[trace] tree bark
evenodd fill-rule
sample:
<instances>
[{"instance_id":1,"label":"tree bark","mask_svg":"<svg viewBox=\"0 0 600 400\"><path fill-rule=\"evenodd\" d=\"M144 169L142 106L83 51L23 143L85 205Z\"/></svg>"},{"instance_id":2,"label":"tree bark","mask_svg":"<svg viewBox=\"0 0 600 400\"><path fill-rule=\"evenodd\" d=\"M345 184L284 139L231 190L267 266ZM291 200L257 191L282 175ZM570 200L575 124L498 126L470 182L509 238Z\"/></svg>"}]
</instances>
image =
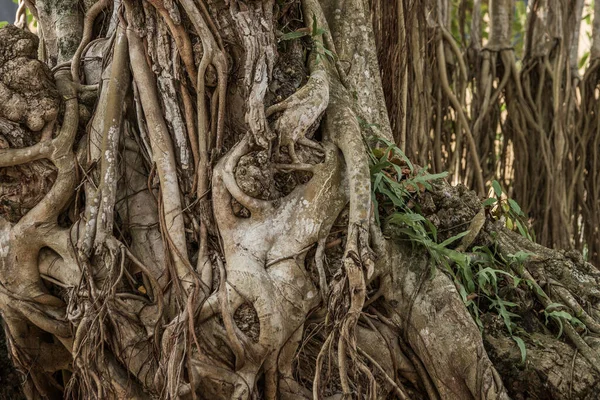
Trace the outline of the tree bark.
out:
<instances>
[{"instance_id":1,"label":"tree bark","mask_svg":"<svg viewBox=\"0 0 600 400\"><path fill-rule=\"evenodd\" d=\"M27 177L25 167L44 169L51 178L12 202L29 204L26 210L0 217L0 306L12 360L24 375L27 398L149 398L296 399L300 398L509 399L508 391L488 355L480 330L465 304L464 288L425 247L414 247L389 224L375 220L383 206L371 166L378 151L392 158L394 137L386 107L369 4L364 0L252 0L84 2L39 0L28 5L38 17L44 52L39 60L37 37L12 25L0 29L1 130L0 166ZM498 226L473 192L439 182L413 190L410 201L442 236L462 226L470 229L455 252L466 261L478 245L509 259L521 249L531 252L531 260L515 273L538 289L538 302L546 309L559 300L597 334L598 271L582 260L535 245ZM393 94L401 106L395 115L401 147L417 155L429 131L427 94L434 86L451 99L456 113L462 112L463 95L453 96L445 57L457 51L447 36L450 4L436 10L440 35L429 55L421 35L431 23L412 1L396 4L402 24L418 14L416 25L400 27L397 40L407 44L398 80L401 92ZM597 350L562 316L565 333L584 358L578 391L585 392L587 379L599 367ZM487 51L499 53L507 68L515 61L503 53L507 39L505 2L495 2L492 16L498 24ZM475 166L480 164L470 122L464 115L458 130L464 133ZM425 66L434 49L443 88L435 86ZM406 158L393 173L400 183L409 164L411 180L424 176ZM482 195L485 182L480 169L473 169L471 178ZM414 127L422 138L408 139ZM441 170L439 142L435 164Z\"/></svg>"}]
</instances>

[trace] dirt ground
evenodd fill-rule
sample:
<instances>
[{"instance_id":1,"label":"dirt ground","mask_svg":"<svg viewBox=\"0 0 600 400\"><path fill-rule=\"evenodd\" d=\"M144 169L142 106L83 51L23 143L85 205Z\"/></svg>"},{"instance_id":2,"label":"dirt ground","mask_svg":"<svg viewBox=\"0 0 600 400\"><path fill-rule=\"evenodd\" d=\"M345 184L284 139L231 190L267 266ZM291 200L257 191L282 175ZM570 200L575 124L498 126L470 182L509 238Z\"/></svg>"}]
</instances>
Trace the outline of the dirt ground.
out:
<instances>
[{"instance_id":1,"label":"dirt ground","mask_svg":"<svg viewBox=\"0 0 600 400\"><path fill-rule=\"evenodd\" d=\"M21 389L21 385L22 377L20 373L16 371L11 362L8 358L6 342L5 343L4 329L0 327L0 400L20 400L25 399Z\"/></svg>"}]
</instances>

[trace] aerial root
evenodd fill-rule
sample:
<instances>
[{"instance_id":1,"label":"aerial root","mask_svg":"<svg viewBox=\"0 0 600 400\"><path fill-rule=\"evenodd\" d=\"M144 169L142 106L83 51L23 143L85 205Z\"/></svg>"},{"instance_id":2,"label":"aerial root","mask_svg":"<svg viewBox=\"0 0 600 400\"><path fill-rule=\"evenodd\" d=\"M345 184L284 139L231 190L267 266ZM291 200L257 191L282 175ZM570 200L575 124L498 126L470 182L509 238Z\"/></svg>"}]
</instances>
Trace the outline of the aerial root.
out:
<instances>
[{"instance_id":1,"label":"aerial root","mask_svg":"<svg viewBox=\"0 0 600 400\"><path fill-rule=\"evenodd\" d=\"M299 163L297 164L273 164L273 168L284 171L288 172L291 171L296 171L313 172L314 170L314 165L310 164Z\"/></svg>"},{"instance_id":2,"label":"aerial root","mask_svg":"<svg viewBox=\"0 0 600 400\"><path fill-rule=\"evenodd\" d=\"M240 158L249 152L250 146L250 140L247 134L232 150L226 161L221 176L223 183L232 197L252 213L261 214L273 207L271 202L254 198L246 194L239 186L235 178L234 171Z\"/></svg>"},{"instance_id":3,"label":"aerial root","mask_svg":"<svg viewBox=\"0 0 600 400\"><path fill-rule=\"evenodd\" d=\"M113 4L111 0L100 0L92 5L85 15L83 29L83 37L71 61L71 78L74 83L79 84L80 82L79 71L80 69L81 57L88 44L89 44L92 38L92 32L95 19L109 4Z\"/></svg>"},{"instance_id":4,"label":"aerial root","mask_svg":"<svg viewBox=\"0 0 600 400\"><path fill-rule=\"evenodd\" d=\"M219 294L218 292L221 313L230 346L235 356L236 362L236 370L240 370L246 364L246 358L244 352L244 348L240 340L237 335L235 328L235 324L229 304L226 285L227 279L225 268L221 260L217 256L217 262L219 269L220 277Z\"/></svg>"},{"instance_id":5,"label":"aerial root","mask_svg":"<svg viewBox=\"0 0 600 400\"><path fill-rule=\"evenodd\" d=\"M209 151L209 144L214 143L218 153L222 150L227 90L228 63L223 46L211 29L212 22L209 15L203 14L192 0L182 0L181 4L189 16L197 34L202 40L203 55L196 75L196 79L198 124L197 128L199 133L200 158L202 159L205 151ZM217 120L216 127L216 137L212 140L209 120L207 115L209 108L206 103L206 71L211 64L215 69L217 74L217 86L214 95L218 97L217 113L211 117Z\"/></svg>"},{"instance_id":6,"label":"aerial root","mask_svg":"<svg viewBox=\"0 0 600 400\"><path fill-rule=\"evenodd\" d=\"M129 54L134 80L138 88L143 86L146 90L139 90L141 106L147 121L149 139L153 157L161 186L160 204L163 208L159 214L170 249L176 275L184 287L185 293L191 293L191 285L190 276L194 277L190 270L192 269L188 258L182 209L182 201L177 176L177 168L173 150L173 145L159 103L154 75L148 66L145 59L145 52L141 38L133 30L129 29L127 35L129 46ZM127 13L131 13L132 4L125 2Z\"/></svg>"},{"instance_id":7,"label":"aerial root","mask_svg":"<svg viewBox=\"0 0 600 400\"><path fill-rule=\"evenodd\" d=\"M279 147L287 147L288 153L294 164L301 164L300 160L296 154L295 146L299 144L322 152L322 146L306 137L312 135L317 126L329 103L329 79L322 65L315 66L313 53L312 71L307 83L292 95L279 103L271 106L265 111L266 118L281 113L275 120L273 124L275 131L278 135L278 145L274 152L279 156Z\"/></svg>"},{"instance_id":8,"label":"aerial root","mask_svg":"<svg viewBox=\"0 0 600 400\"><path fill-rule=\"evenodd\" d=\"M0 168L14 166L46 158L49 158L54 149L54 143L51 141L43 141L29 147L21 148L16 148L0 149Z\"/></svg>"},{"instance_id":9,"label":"aerial root","mask_svg":"<svg viewBox=\"0 0 600 400\"><path fill-rule=\"evenodd\" d=\"M566 335L576 347L585 359L586 358L600 373L600 353L588 345L567 319L561 318L563 327ZM520 269L513 266L513 272L522 278L531 282L535 287L534 293L542 305L546 308L550 307L553 303L557 303L553 297L548 295L539 285L535 279L525 267ZM580 315L576 313L583 310L566 289L559 286L551 289L557 293L558 300L563 300L572 310L579 319ZM598 328L598 322L589 317L583 317L583 322L585 326L593 332ZM585 320L587 320L590 325L585 324Z\"/></svg>"},{"instance_id":10,"label":"aerial root","mask_svg":"<svg viewBox=\"0 0 600 400\"><path fill-rule=\"evenodd\" d=\"M352 224L349 228L348 239L343 262L344 276L330 289L328 311L333 321L333 329L329 334L317 358L317 364L314 381L314 393L315 399L320 390L322 365L325 357L331 358L333 343L337 337L337 362L340 381L344 396L351 396L353 390L350 384L349 373L350 369L349 358L355 371L364 376L368 384L366 388L368 399L376 398L377 384L372 374L359 354L356 337L356 327L366 300L366 280L373 274L374 264L371 252L368 246L368 231L357 224Z\"/></svg>"},{"instance_id":11,"label":"aerial root","mask_svg":"<svg viewBox=\"0 0 600 400\"><path fill-rule=\"evenodd\" d=\"M444 44L443 40L440 38L436 47L437 49L437 53L438 67L440 71L440 83L445 94L447 96L456 112L464 130L466 135L473 163L478 194L483 195L485 191L483 177L480 166L481 165L477 149L477 147L464 110L456 96L450 87L448 80Z\"/></svg>"},{"instance_id":12,"label":"aerial root","mask_svg":"<svg viewBox=\"0 0 600 400\"><path fill-rule=\"evenodd\" d=\"M167 24L172 36L174 39L180 55L182 59L191 81L193 88L197 91L197 85L196 81L197 71L194 61L193 49L190 38L186 31L184 26L180 23L176 24L171 17L165 5L163 0L148 0L156 9Z\"/></svg>"},{"instance_id":13,"label":"aerial root","mask_svg":"<svg viewBox=\"0 0 600 400\"><path fill-rule=\"evenodd\" d=\"M128 46L127 36L123 27L119 26L113 52L113 59L111 69L111 77L108 87L107 101L104 128L101 136L102 142L101 159L100 163L101 175L99 186L94 192L91 201L86 205L85 216L86 223L84 232L80 242L79 249L81 256L90 258L94 249L100 254L105 248L103 244L108 236L112 235L112 226L117 187L117 159L119 140L122 131L123 111L122 107L128 86L128 79L129 74L127 50Z\"/></svg>"},{"instance_id":14,"label":"aerial root","mask_svg":"<svg viewBox=\"0 0 600 400\"><path fill-rule=\"evenodd\" d=\"M325 248L326 242L327 237L325 236L319 239L318 246L315 255L315 264L318 272L319 278L319 289L324 306L327 303L327 297L329 292L329 288L324 267Z\"/></svg>"}]
</instances>

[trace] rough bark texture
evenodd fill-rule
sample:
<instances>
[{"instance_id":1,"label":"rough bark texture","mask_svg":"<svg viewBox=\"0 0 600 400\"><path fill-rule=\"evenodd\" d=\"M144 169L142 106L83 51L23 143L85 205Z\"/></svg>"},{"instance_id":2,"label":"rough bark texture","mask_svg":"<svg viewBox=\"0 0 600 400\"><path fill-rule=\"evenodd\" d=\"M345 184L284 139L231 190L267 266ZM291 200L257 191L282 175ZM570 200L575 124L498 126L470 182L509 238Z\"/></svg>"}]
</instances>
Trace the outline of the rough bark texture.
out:
<instances>
[{"instance_id":1,"label":"rough bark texture","mask_svg":"<svg viewBox=\"0 0 600 400\"><path fill-rule=\"evenodd\" d=\"M465 304L464 288L455 278L452 265L442 266L434 254L406 239L406 231L375 217L389 215L371 167L376 153L396 164L387 174L395 183L424 176L406 160L398 161L380 143L394 141L384 99L368 2L361 0L323 0L105 1L40 1L26 4L39 19L40 48L34 34L12 26L0 29L0 68L2 72L0 175L24 180L27 191L1 185L9 200L0 219L0 305L11 359L23 375L26 398L145 398L296 399L309 398L508 399L508 390L519 391L519 379L500 361L515 349L502 344L503 336L485 340ZM526 263L511 272L529 284L533 316L560 300L590 330L585 332L562 316L565 334L581 355L568 392L591 394L598 368L598 270L572 253L559 253L534 244L496 224L473 191L439 182L407 188L406 209L420 209L418 216L439 231L439 245L467 260L481 247L497 254L490 267L522 250L531 253ZM405 117L410 103L420 107L399 131L426 128L423 94L433 83L417 65L425 66L420 34L429 23L448 24L448 3L429 21L419 18L418 27L398 34L413 45L411 73L421 88L399 97ZM552 360L531 350L536 373L552 370ZM463 121L458 128L474 151L473 133L480 128ZM444 70L447 50L440 41L436 43L437 67ZM469 229L455 251L443 241ZM500 28L492 51L502 53L506 36ZM473 169L472 178L481 193L485 182L480 169ZM488 355L486 344L505 373L500 377ZM452 96L445 71L439 92ZM565 386L554 380L558 398L567 398ZM16 107L6 96L26 99L28 104ZM551 340L557 352L571 345ZM537 346L533 334L526 346Z\"/></svg>"}]
</instances>

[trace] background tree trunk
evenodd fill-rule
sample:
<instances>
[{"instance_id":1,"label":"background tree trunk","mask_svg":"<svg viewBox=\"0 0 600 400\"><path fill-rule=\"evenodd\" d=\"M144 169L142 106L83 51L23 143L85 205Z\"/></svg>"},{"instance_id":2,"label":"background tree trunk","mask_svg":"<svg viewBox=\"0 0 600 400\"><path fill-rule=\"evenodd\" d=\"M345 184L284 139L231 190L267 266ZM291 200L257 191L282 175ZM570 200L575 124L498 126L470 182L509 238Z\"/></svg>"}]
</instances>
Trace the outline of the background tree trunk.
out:
<instances>
[{"instance_id":1,"label":"background tree trunk","mask_svg":"<svg viewBox=\"0 0 600 400\"><path fill-rule=\"evenodd\" d=\"M576 252L559 252L533 243L521 208L494 182L495 196L481 202L493 177L515 181L510 190L532 216L543 244L569 248L595 242L593 219L599 208L592 157L595 121L578 115L582 108L595 109L594 80L587 74L580 80L571 73L575 33L582 7L532 2L523 70L518 69L510 43L511 1L487 3L491 24L486 43L475 33L464 53L452 33L454 16L459 14L462 28L481 29L477 0L467 25L465 2L456 10L452 2L333 0L164 0L134 1L25 0L13 25L0 28L0 161L3 201L0 222L0 305L11 359L24 376L26 398L151 398L296 399L300 398L501 399L527 391L532 397L592 397L600 370L599 271ZM525 378L514 373L516 367L533 376L558 375L524 389ZM452 179L469 185L448 186L441 174L431 175L410 160L439 172L448 169ZM37 35L28 31L26 9L37 19ZM587 124L581 136L568 135L577 121ZM508 133L500 144L496 138L499 131ZM542 158L527 150L540 147ZM552 350L541 353L539 342Z\"/></svg>"}]
</instances>

